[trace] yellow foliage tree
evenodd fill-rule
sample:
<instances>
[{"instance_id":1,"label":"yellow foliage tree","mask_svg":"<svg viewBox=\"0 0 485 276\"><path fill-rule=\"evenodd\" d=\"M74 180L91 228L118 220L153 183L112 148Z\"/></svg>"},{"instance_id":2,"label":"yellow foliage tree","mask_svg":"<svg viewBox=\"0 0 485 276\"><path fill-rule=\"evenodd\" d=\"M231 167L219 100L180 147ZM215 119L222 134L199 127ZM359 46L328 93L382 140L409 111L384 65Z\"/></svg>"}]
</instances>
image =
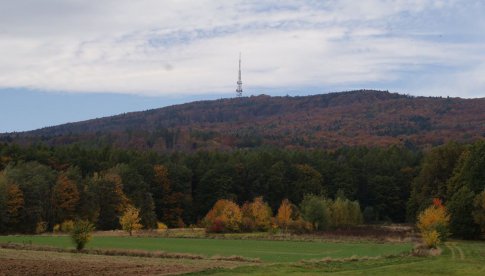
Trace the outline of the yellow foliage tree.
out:
<instances>
[{"instance_id":1,"label":"yellow foliage tree","mask_svg":"<svg viewBox=\"0 0 485 276\"><path fill-rule=\"evenodd\" d=\"M450 218L445 206L444 207L439 199L435 199L433 205L429 207L422 212L418 216L418 223L417 225L424 239L434 240L435 244L431 244L431 243L425 240L426 244L430 247L436 247L440 242L445 240L449 236L449 232L448 230ZM436 239L433 234L434 230L438 236Z\"/></svg>"},{"instance_id":2,"label":"yellow foliage tree","mask_svg":"<svg viewBox=\"0 0 485 276\"><path fill-rule=\"evenodd\" d=\"M277 219L277 223L279 227L284 229L286 233L288 228L292 221L291 216L292 218L292 208L291 204L288 199L284 199L281 204L278 210L276 218Z\"/></svg>"},{"instance_id":3,"label":"yellow foliage tree","mask_svg":"<svg viewBox=\"0 0 485 276\"><path fill-rule=\"evenodd\" d=\"M141 218L139 216L139 210L132 206L128 206L123 214L120 218L120 224L122 227L122 229L128 232L131 237L132 235L132 231L141 229L143 227L140 223Z\"/></svg>"},{"instance_id":4,"label":"yellow foliage tree","mask_svg":"<svg viewBox=\"0 0 485 276\"><path fill-rule=\"evenodd\" d=\"M209 211L204 219L204 223L209 231L214 232L235 231L239 231L242 218L241 210L237 204L229 200L221 199L216 202L211 210Z\"/></svg>"},{"instance_id":5,"label":"yellow foliage tree","mask_svg":"<svg viewBox=\"0 0 485 276\"><path fill-rule=\"evenodd\" d=\"M250 203L245 203L242 209L243 217L243 221L248 221L249 223L255 229L248 229L253 230L266 231L270 229L271 225L272 211L268 204L264 201L262 197L257 197Z\"/></svg>"}]
</instances>

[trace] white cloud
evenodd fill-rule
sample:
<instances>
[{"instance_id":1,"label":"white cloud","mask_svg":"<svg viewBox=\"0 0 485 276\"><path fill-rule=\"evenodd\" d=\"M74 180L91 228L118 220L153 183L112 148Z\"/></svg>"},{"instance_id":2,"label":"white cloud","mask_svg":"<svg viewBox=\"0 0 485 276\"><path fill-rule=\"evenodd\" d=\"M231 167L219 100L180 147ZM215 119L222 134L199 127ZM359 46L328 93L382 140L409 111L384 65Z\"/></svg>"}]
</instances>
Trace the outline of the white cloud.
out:
<instances>
[{"instance_id":1,"label":"white cloud","mask_svg":"<svg viewBox=\"0 0 485 276\"><path fill-rule=\"evenodd\" d=\"M468 11L475 15L484 12L485 5L479 1L470 1L465 4L453 1L385 0L353 1L268 1L263 4L259 1L135 1L123 0L102 1L20 0L0 3L0 52L3 56L0 65L0 87L24 87L46 90L74 92L107 92L138 93L152 95L215 93L226 93L235 89L238 51L243 53L243 80L245 88L264 87L268 88L353 86L372 84L390 85L389 90L414 89L424 94L434 94L441 82L455 88L455 96L485 96L484 85L481 76L484 66L485 39L481 33L483 21L460 17ZM424 73L431 76L420 85L413 80ZM447 68L448 72L442 76L431 71L433 67ZM459 30L450 25L461 25L465 36L462 42ZM470 74L462 73L463 68L470 68ZM456 82L449 79L450 75L456 76ZM478 86L483 92L476 92Z\"/></svg>"}]
</instances>

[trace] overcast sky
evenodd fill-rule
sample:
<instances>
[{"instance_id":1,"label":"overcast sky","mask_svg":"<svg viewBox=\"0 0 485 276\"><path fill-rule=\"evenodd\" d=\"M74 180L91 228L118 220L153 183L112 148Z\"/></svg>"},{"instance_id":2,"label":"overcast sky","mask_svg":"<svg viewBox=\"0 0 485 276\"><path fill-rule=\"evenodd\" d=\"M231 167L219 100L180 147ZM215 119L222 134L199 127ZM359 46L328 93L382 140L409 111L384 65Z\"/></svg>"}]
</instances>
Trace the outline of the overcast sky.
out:
<instances>
[{"instance_id":1,"label":"overcast sky","mask_svg":"<svg viewBox=\"0 0 485 276\"><path fill-rule=\"evenodd\" d=\"M366 88L382 89L415 95L485 97L485 0L416 0L268 1L98 0L0 0L0 113L5 113L2 119L25 107L18 99L19 92L27 95L23 100L36 99L34 103L48 107L50 102L41 99L67 99L73 100L87 97L87 102L104 98L93 94L111 95L109 102L120 101L119 109L111 107L111 113L150 108L163 104L232 95L236 87L238 54L242 52L243 80L244 94L298 95ZM17 120L8 125L0 121L0 131L22 130L64 122L52 119L28 126ZM89 108L91 113L81 113L74 117L58 114L65 120L76 120L104 114L102 104L99 109ZM138 105L130 107L123 105L146 96L154 97L150 105Z\"/></svg>"}]
</instances>

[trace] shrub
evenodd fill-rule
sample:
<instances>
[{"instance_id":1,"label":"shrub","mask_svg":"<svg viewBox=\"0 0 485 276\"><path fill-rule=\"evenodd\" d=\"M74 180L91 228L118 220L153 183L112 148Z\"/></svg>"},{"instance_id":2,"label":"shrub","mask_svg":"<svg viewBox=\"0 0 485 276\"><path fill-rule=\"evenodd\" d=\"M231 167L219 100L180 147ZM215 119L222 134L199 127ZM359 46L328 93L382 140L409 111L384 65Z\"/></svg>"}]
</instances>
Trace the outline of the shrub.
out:
<instances>
[{"instance_id":1,"label":"shrub","mask_svg":"<svg viewBox=\"0 0 485 276\"><path fill-rule=\"evenodd\" d=\"M300 234L304 233L308 233L312 231L313 229L313 227L311 223L306 221L301 218L300 218L296 220L292 220L288 226L288 227L292 232Z\"/></svg>"},{"instance_id":2,"label":"shrub","mask_svg":"<svg viewBox=\"0 0 485 276\"><path fill-rule=\"evenodd\" d=\"M167 225L162 222L157 222L157 230L162 231L166 231L168 229Z\"/></svg>"},{"instance_id":3,"label":"shrub","mask_svg":"<svg viewBox=\"0 0 485 276\"><path fill-rule=\"evenodd\" d=\"M68 233L72 231L74 227L74 221L70 220L67 220L63 222L62 223L60 226L60 230L65 233Z\"/></svg>"},{"instance_id":4,"label":"shrub","mask_svg":"<svg viewBox=\"0 0 485 276\"><path fill-rule=\"evenodd\" d=\"M53 227L53 232L55 233L59 233L61 231L61 227L60 224L55 224Z\"/></svg>"},{"instance_id":5,"label":"shrub","mask_svg":"<svg viewBox=\"0 0 485 276\"><path fill-rule=\"evenodd\" d=\"M36 226L35 233L37 234L41 234L46 232L47 230L47 222L43 221L41 221L36 224Z\"/></svg>"},{"instance_id":6,"label":"shrub","mask_svg":"<svg viewBox=\"0 0 485 276\"><path fill-rule=\"evenodd\" d=\"M78 250L82 250L89 241L91 240L92 236L92 232L93 232L95 228L94 228L93 224L86 220L79 220L74 223L74 225L73 229L71 233L71 237L76 246L77 251Z\"/></svg>"},{"instance_id":7,"label":"shrub","mask_svg":"<svg viewBox=\"0 0 485 276\"><path fill-rule=\"evenodd\" d=\"M440 235L437 230L433 230L431 231L423 232L422 235L423 240L425 244L428 248L437 248L437 247L440 242Z\"/></svg>"}]
</instances>

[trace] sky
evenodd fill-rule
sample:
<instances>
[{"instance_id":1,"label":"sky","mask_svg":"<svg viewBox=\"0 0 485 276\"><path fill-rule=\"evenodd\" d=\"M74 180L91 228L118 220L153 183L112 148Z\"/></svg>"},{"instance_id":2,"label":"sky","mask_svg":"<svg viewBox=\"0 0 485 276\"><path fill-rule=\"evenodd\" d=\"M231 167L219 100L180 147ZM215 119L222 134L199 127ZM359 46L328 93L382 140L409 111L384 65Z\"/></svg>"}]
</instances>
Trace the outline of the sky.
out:
<instances>
[{"instance_id":1,"label":"sky","mask_svg":"<svg viewBox=\"0 0 485 276\"><path fill-rule=\"evenodd\" d=\"M357 89L379 89L413 95L474 98L485 96L485 1L481 0L312 0L304 1L274 0L265 1L149 0L0 0L0 132L22 131L58 124L193 101L235 96L239 52L242 56L243 95L305 95Z\"/></svg>"}]
</instances>

